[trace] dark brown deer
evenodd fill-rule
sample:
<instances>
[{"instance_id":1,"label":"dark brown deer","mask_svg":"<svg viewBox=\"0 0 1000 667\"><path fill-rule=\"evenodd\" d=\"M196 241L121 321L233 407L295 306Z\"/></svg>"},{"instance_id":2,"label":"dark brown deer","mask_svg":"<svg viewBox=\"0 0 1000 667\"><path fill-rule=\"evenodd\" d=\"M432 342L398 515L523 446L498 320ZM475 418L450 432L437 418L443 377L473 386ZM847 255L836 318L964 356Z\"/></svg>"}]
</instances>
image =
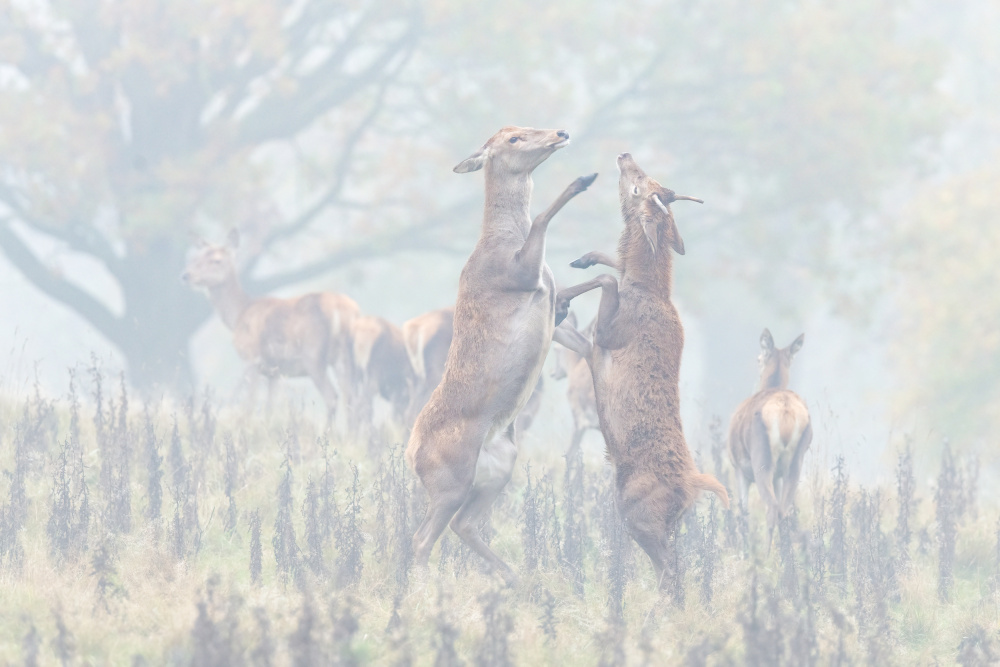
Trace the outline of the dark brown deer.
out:
<instances>
[{"instance_id":1,"label":"dark brown deer","mask_svg":"<svg viewBox=\"0 0 1000 667\"><path fill-rule=\"evenodd\" d=\"M670 533L676 529L678 519L703 491L713 491L728 508L728 496L724 487L712 476L698 471L684 437L680 415L678 381L683 341L683 326L671 300L672 278L671 250L683 255L684 245L668 205L677 200L701 201L676 194L645 174L628 153L618 156L620 203L625 226L620 238L617 262L622 282L608 274L559 292L557 311L565 313L572 298L594 288L603 288L592 344L565 323L560 325L557 341L567 344L590 361L600 422L614 472L617 508L630 535L649 555L662 587L669 563ZM587 264L586 255L577 263Z\"/></svg>"},{"instance_id":2,"label":"dark brown deer","mask_svg":"<svg viewBox=\"0 0 1000 667\"><path fill-rule=\"evenodd\" d=\"M510 478L517 455L513 422L535 388L555 327L555 282L544 260L546 230L552 218L568 201L587 188L597 175L576 179L547 210L532 221L529 212L533 170L570 140L566 131L505 127L488 140L477 152L454 168L457 173L485 170L485 209L480 237L461 274L454 316L454 334L442 380L417 418L405 454L428 493L428 510L413 539L415 563L425 565L434 544L449 523L462 540L510 582L517 578L507 564L478 536L478 525Z\"/></svg>"},{"instance_id":3,"label":"dark brown deer","mask_svg":"<svg viewBox=\"0 0 1000 667\"><path fill-rule=\"evenodd\" d=\"M445 364L453 336L454 318L454 307L433 310L406 321L402 326L402 335L414 374L414 381L406 416L405 425L410 428L443 376Z\"/></svg>"},{"instance_id":4,"label":"dark brown deer","mask_svg":"<svg viewBox=\"0 0 1000 667\"><path fill-rule=\"evenodd\" d=\"M193 287L206 290L221 320L233 332L233 342L237 352L248 367L244 382L253 380L252 375L260 374L269 379L269 391L278 377L309 377L320 392L328 411L328 418L335 414L339 395L328 375L328 368L349 359L350 329L359 312L357 304L348 297L333 293L314 293L295 298L251 297L243 290L238 277L234 255L239 243L239 234L233 229L225 245L201 244L190 259L181 278Z\"/></svg>"},{"instance_id":5,"label":"dark brown deer","mask_svg":"<svg viewBox=\"0 0 1000 667\"><path fill-rule=\"evenodd\" d=\"M352 358L355 374L355 389L357 400L352 413L352 425L356 430L361 424L371 424L373 401L376 395L380 396L388 402L391 408L393 421L403 426L415 377L402 330L384 318L366 315L361 315L353 319L351 328Z\"/></svg>"},{"instance_id":6,"label":"dark brown deer","mask_svg":"<svg viewBox=\"0 0 1000 667\"><path fill-rule=\"evenodd\" d=\"M804 334L799 335L788 347L776 350L771 333L765 328L760 339L761 351L759 355L760 380L757 392L738 407L732 417L729 430L729 451L739 481L741 504L747 505L750 485L755 482L766 506L769 542L775 525L791 511L801 470L802 461L812 439L812 430L809 412L803 400L795 393L787 389L791 360L804 344Z\"/></svg>"},{"instance_id":7,"label":"dark brown deer","mask_svg":"<svg viewBox=\"0 0 1000 667\"><path fill-rule=\"evenodd\" d=\"M574 428L568 454L573 454L580 445L587 430L600 430L600 425L592 375L587 359L568 347L561 346L554 350L555 360L552 376L555 380L567 379L567 397L573 418ZM581 332L587 339L592 337L595 320ZM567 325L575 329L577 323L574 312L570 312L567 318Z\"/></svg>"}]
</instances>

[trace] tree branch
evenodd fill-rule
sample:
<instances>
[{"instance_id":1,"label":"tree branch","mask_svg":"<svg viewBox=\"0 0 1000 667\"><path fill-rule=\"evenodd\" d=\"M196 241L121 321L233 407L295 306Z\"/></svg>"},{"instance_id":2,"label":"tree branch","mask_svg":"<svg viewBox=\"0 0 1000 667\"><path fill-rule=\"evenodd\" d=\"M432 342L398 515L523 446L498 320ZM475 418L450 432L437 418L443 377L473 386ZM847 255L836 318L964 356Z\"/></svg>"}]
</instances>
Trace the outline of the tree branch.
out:
<instances>
[{"instance_id":1,"label":"tree branch","mask_svg":"<svg viewBox=\"0 0 1000 667\"><path fill-rule=\"evenodd\" d=\"M34 254L10 227L9 219L0 219L0 248L12 264L37 288L50 297L66 305L90 323L108 339L120 345L123 333L122 320L114 315L109 309L88 293L72 283L53 274Z\"/></svg>"},{"instance_id":2,"label":"tree branch","mask_svg":"<svg viewBox=\"0 0 1000 667\"><path fill-rule=\"evenodd\" d=\"M95 230L84 225L74 223L63 229L44 222L25 208L12 189L0 182L0 201L22 222L38 232L54 237L66 243L74 250L93 256L102 262L115 276L120 266L120 260L107 241Z\"/></svg>"},{"instance_id":3,"label":"tree branch","mask_svg":"<svg viewBox=\"0 0 1000 667\"><path fill-rule=\"evenodd\" d=\"M387 84L383 83L370 110L349 136L339 157L334 172L333 183L319 199L288 224L272 231L263 240L257 253L244 265L243 274L246 276L252 273L260 259L276 242L296 235L305 230L321 212L334 202L342 191L349 172L356 147L362 137L374 121L383 106L384 96Z\"/></svg>"},{"instance_id":4,"label":"tree branch","mask_svg":"<svg viewBox=\"0 0 1000 667\"><path fill-rule=\"evenodd\" d=\"M369 85L378 83L383 85L395 77L409 57L416 42L419 22L412 16L410 25L401 36L387 44L376 58L363 70L347 77L340 77L341 57L332 57L314 72L297 82L299 93L290 97L273 96L263 101L241 123L240 142L247 145L260 143L280 138L293 136L308 126L324 113L346 101ZM404 53L394 68L389 66ZM353 33L344 39L348 41L355 37Z\"/></svg>"},{"instance_id":5,"label":"tree branch","mask_svg":"<svg viewBox=\"0 0 1000 667\"><path fill-rule=\"evenodd\" d=\"M475 198L469 198L451 207L447 210L405 230L387 233L352 244L344 246L321 259L289 271L272 275L259 279L249 278L244 281L247 288L253 294L267 293L285 286L315 278L352 262L373 258L410 250L453 250L446 243L432 241L430 232L440 227L443 221L460 214L475 203Z\"/></svg>"}]
</instances>

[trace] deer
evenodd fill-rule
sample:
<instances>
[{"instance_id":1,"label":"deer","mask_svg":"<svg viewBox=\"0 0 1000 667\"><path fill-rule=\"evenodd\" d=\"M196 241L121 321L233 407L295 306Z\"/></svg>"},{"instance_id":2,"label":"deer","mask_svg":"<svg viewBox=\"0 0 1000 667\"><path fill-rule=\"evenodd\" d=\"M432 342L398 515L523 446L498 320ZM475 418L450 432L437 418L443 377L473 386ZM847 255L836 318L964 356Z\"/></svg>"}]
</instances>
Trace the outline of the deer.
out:
<instances>
[{"instance_id":1,"label":"deer","mask_svg":"<svg viewBox=\"0 0 1000 667\"><path fill-rule=\"evenodd\" d=\"M574 197L587 189L598 174L581 177L572 182L548 208L534 219L530 218L532 172L555 152L570 143L566 131L507 126L499 130L479 149L452 170L458 174L484 170L485 182L484 213L480 236L461 273L454 315L454 332L442 379L417 417L407 445L406 459L428 493L428 509L413 538L414 561L425 568L434 545L447 525L509 585L517 583L516 573L480 538L477 527L511 477L517 455L514 420L525 405L537 383L556 327L556 290L553 275L545 261L545 236L551 219Z\"/></svg>"},{"instance_id":2,"label":"deer","mask_svg":"<svg viewBox=\"0 0 1000 667\"><path fill-rule=\"evenodd\" d=\"M441 308L415 317L405 322L401 328L415 377L411 398L409 413L413 415L412 419L408 419L408 426L412 426L412 421L423 407L443 376L445 363L453 335L454 308ZM521 433L531 427L540 407L543 382L540 376L535 388L526 404L515 421L516 432Z\"/></svg>"},{"instance_id":3,"label":"deer","mask_svg":"<svg viewBox=\"0 0 1000 667\"><path fill-rule=\"evenodd\" d=\"M408 406L415 376L402 330L384 318L368 315L359 315L351 322L351 358L355 376L354 381L358 401L351 413L355 429L359 423L370 423L372 414L372 402L378 394L390 404L394 421L403 424Z\"/></svg>"},{"instance_id":4,"label":"deer","mask_svg":"<svg viewBox=\"0 0 1000 667\"><path fill-rule=\"evenodd\" d=\"M328 422L335 415L339 394L328 376L328 367L344 362L348 354L352 322L359 314L359 306L347 296L329 292L313 293L294 298L250 297L241 286L234 256L240 241L238 230L231 230L224 245L215 245L200 241L180 278L193 288L205 290L222 322L232 333L234 346L239 356L248 365L241 384L251 383L251 396L256 377L262 375L268 379L268 406L271 401L274 385L279 377L310 377L326 405Z\"/></svg>"},{"instance_id":5,"label":"deer","mask_svg":"<svg viewBox=\"0 0 1000 667\"><path fill-rule=\"evenodd\" d=\"M592 340L588 340L565 321L558 326L556 341L573 349L590 363L599 420L614 474L616 506L628 532L650 557L661 588L666 584L672 535L683 512L706 490L715 493L724 506L729 507L728 491L711 475L698 471L683 434L678 383L684 333L680 317L672 302L672 250L682 256L686 250L669 205L677 200L702 201L672 192L647 175L628 152L618 155L620 208L624 222L616 260L590 252L572 264L581 268L606 258L619 270L620 279L608 273L558 292L556 313L565 314L572 299L592 289L602 289Z\"/></svg>"},{"instance_id":6,"label":"deer","mask_svg":"<svg viewBox=\"0 0 1000 667\"><path fill-rule=\"evenodd\" d=\"M567 397L573 418L574 426L570 445L566 457L573 456L580 445L587 430L600 430L600 425L592 375L588 361L572 349L560 346L554 352L555 362L551 377L557 380L567 379ZM568 326L575 328L577 323L574 312L569 312L567 319ZM593 335L594 320L582 333L586 338Z\"/></svg>"},{"instance_id":7,"label":"deer","mask_svg":"<svg viewBox=\"0 0 1000 667\"><path fill-rule=\"evenodd\" d=\"M406 415L405 426L412 427L417 415L427 402L443 376L445 363L452 340L454 323L454 307L433 310L410 319L403 323L402 328L403 339L413 372L414 380Z\"/></svg>"},{"instance_id":8,"label":"deer","mask_svg":"<svg viewBox=\"0 0 1000 667\"><path fill-rule=\"evenodd\" d=\"M776 349L771 332L765 328L761 335L758 361L760 373L757 391L737 407L730 421L728 443L730 456L739 481L741 507L747 507L750 485L756 482L759 493L767 508L767 524L769 545L776 524L788 515L793 505L804 456L812 440L811 419L805 402L794 392L787 389L791 362L804 343L804 334L799 335L788 347Z\"/></svg>"}]
</instances>

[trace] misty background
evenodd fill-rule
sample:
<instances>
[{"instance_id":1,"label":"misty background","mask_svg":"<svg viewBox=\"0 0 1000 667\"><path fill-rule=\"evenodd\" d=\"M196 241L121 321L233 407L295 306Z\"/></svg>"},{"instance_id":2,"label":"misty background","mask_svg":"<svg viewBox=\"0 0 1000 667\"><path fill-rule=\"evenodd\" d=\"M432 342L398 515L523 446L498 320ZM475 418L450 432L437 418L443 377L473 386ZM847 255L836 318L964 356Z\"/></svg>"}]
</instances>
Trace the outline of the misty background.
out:
<instances>
[{"instance_id":1,"label":"misty background","mask_svg":"<svg viewBox=\"0 0 1000 667\"><path fill-rule=\"evenodd\" d=\"M793 365L791 387L807 400L817 430L808 464L825 468L842 452L861 481L891 474L890 455L905 439L936 453L943 440L980 455L991 478L1000 415L1000 50L1000 5L994 2L744 1L602 3L456 2L196 1L4 0L0 10L0 336L0 388L65 394L69 368L89 364L92 353L106 369L123 368L135 389L153 398L212 387L222 401L233 393L242 366L208 300L179 281L190 245L198 238L221 243L230 227L240 228L243 281L252 294L294 295L321 289L346 293L367 312L396 322L454 302L458 274L479 233L482 174L456 175L450 170L504 124L567 129L573 142L536 170L533 212L541 211L575 176L600 171L597 182L556 217L548 236L548 262L562 286L595 274L569 269L568 262L591 249L614 250L620 228L614 156L629 150L649 174L677 192L704 198L705 206L680 202L673 209L688 253L675 261L675 297L687 330L682 376L685 427L693 449L706 438L711 416L727 417L756 387L758 338L768 326L782 347L804 330L806 343ZM546 407L526 446L566 448L570 432L563 385L547 379ZM596 311L596 296L573 302L585 324ZM284 381L309 401L319 401L307 384Z\"/></svg>"}]
</instances>

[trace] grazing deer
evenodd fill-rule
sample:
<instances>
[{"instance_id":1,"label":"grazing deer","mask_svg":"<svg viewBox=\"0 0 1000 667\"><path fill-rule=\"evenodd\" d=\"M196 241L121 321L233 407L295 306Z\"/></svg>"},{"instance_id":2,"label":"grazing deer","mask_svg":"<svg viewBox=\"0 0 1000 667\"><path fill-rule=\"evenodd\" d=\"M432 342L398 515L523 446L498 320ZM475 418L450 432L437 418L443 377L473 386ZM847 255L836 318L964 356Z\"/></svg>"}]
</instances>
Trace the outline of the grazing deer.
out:
<instances>
[{"instance_id":1,"label":"grazing deer","mask_svg":"<svg viewBox=\"0 0 1000 667\"><path fill-rule=\"evenodd\" d=\"M741 504L747 505L750 485L756 481L759 492L766 506L769 542L777 522L788 514L793 504L803 458L811 442L812 430L809 412L803 400L795 393L787 389L791 360L804 344L804 334L799 335L787 348L775 349L771 333L765 328L760 339L761 351L759 355L760 380L757 392L738 407L732 417L729 429L729 451L739 481Z\"/></svg>"},{"instance_id":2,"label":"grazing deer","mask_svg":"<svg viewBox=\"0 0 1000 667\"><path fill-rule=\"evenodd\" d=\"M555 352L555 363L552 375L555 380L568 379L567 396L573 418L574 428L569 449L566 455L571 455L578 449L587 430L593 429L600 430L596 399L591 371L587 360L575 351L566 347L559 347ZM570 312L566 319L568 326L575 328L577 323L574 313ZM582 333L586 337L592 337L594 320Z\"/></svg>"},{"instance_id":3,"label":"grazing deer","mask_svg":"<svg viewBox=\"0 0 1000 667\"><path fill-rule=\"evenodd\" d=\"M594 288L603 288L592 343L565 323L560 326L556 340L571 347L590 362L599 417L616 483L616 505L629 533L649 555L662 587L669 562L670 536L683 512L693 503L701 491L713 491L727 508L729 504L726 489L712 476L698 471L684 437L680 414L678 380L683 342L683 327L671 299L672 277L671 249L683 255L684 245L668 205L677 200L701 201L676 194L645 174L628 153L618 155L620 203L625 226L620 238L617 263L622 282L607 274L559 292L557 311L566 312L570 299ZM586 256L577 262L586 264Z\"/></svg>"},{"instance_id":4,"label":"grazing deer","mask_svg":"<svg viewBox=\"0 0 1000 667\"><path fill-rule=\"evenodd\" d=\"M232 230L225 245L213 245L201 243L182 274L182 279L192 287L206 289L221 320L233 332L233 342L238 354L248 365L244 384L259 374L269 379L269 400L277 377L309 377L321 394L330 419L335 413L339 396L328 375L328 368L347 358L350 342L350 329L359 312L357 304L347 296L331 293L314 293L295 298L250 297L243 289L238 278L234 256L239 243L239 233Z\"/></svg>"},{"instance_id":5,"label":"grazing deer","mask_svg":"<svg viewBox=\"0 0 1000 667\"><path fill-rule=\"evenodd\" d=\"M402 326L402 334L414 375L414 382L406 415L405 425L410 428L420 411L424 407L443 376L445 364L453 336L454 308L441 308L418 316L406 321Z\"/></svg>"},{"instance_id":6,"label":"grazing deer","mask_svg":"<svg viewBox=\"0 0 1000 667\"><path fill-rule=\"evenodd\" d=\"M454 335L441 381L416 419L406 451L407 459L428 492L428 510L413 539L415 563L425 566L434 544L447 525L511 584L517 577L479 536L478 524L511 477L517 453L513 423L535 387L555 328L555 282L544 260L546 230L552 218L568 201L591 185L597 174L575 180L547 210L532 220L529 213L533 170L570 140L566 131L504 127L468 158L455 167L456 174L485 170L485 210L480 237L461 274L454 318Z\"/></svg>"},{"instance_id":7,"label":"grazing deer","mask_svg":"<svg viewBox=\"0 0 1000 667\"><path fill-rule=\"evenodd\" d=\"M359 403L352 411L352 421L355 427L360 423L371 423L372 401L377 394L390 403L394 420L399 423L403 423L409 403L414 374L402 331L392 323L380 317L361 315L353 319L351 330L353 367L356 373L355 384Z\"/></svg>"}]
</instances>

